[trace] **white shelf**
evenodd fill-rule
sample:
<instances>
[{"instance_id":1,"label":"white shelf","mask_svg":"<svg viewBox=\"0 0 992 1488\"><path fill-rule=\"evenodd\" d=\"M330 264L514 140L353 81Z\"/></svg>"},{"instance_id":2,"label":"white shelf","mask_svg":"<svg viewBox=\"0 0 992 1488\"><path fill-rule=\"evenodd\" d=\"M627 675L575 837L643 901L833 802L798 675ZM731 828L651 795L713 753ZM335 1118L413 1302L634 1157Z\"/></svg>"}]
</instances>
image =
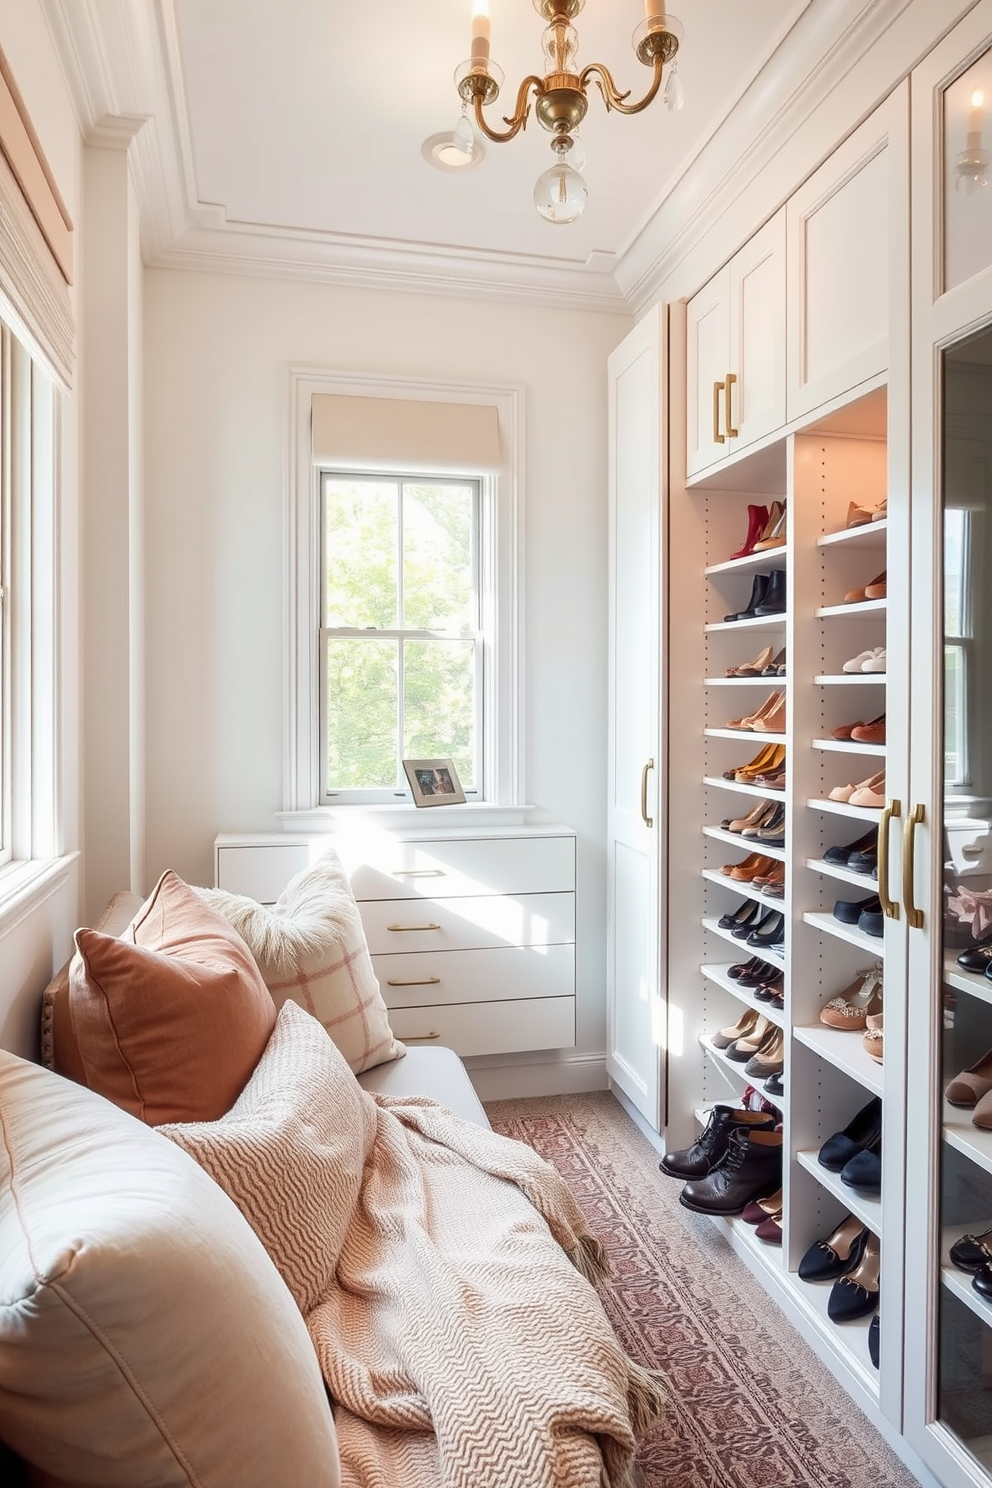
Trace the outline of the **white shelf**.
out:
<instances>
[{"instance_id":1,"label":"white shelf","mask_svg":"<svg viewBox=\"0 0 992 1488\"><path fill-rule=\"evenodd\" d=\"M887 673L859 673L820 674L813 677L813 684L819 686L852 685L856 686L875 685L886 685Z\"/></svg>"},{"instance_id":2,"label":"white shelf","mask_svg":"<svg viewBox=\"0 0 992 1488\"><path fill-rule=\"evenodd\" d=\"M763 787L725 779L721 777L703 776L703 784L710 787L758 797L765 797L770 800L785 801L785 791L779 791Z\"/></svg>"},{"instance_id":3,"label":"white shelf","mask_svg":"<svg viewBox=\"0 0 992 1488\"><path fill-rule=\"evenodd\" d=\"M884 937L876 937L865 934L854 925L845 924L835 919L832 914L823 912L805 912L802 920L820 931L859 947L874 958L881 958L884 954Z\"/></svg>"},{"instance_id":4,"label":"white shelf","mask_svg":"<svg viewBox=\"0 0 992 1488\"><path fill-rule=\"evenodd\" d=\"M784 676L772 675L760 675L749 677L709 677L704 679L704 685L708 687L733 687L761 685L769 690L776 688L781 689L788 679Z\"/></svg>"},{"instance_id":5,"label":"white shelf","mask_svg":"<svg viewBox=\"0 0 992 1488\"><path fill-rule=\"evenodd\" d=\"M720 987L746 1006L756 1010L781 1027L785 1027L785 1019L783 1011L754 997L750 989L742 986L727 974L730 965L738 964L731 963L700 965L700 973L709 981Z\"/></svg>"},{"instance_id":6,"label":"white shelf","mask_svg":"<svg viewBox=\"0 0 992 1488\"><path fill-rule=\"evenodd\" d=\"M880 816L881 808L852 806L846 803L838 802L823 798L808 798L806 804L808 808L858 820L878 823Z\"/></svg>"},{"instance_id":7,"label":"white shelf","mask_svg":"<svg viewBox=\"0 0 992 1488\"><path fill-rule=\"evenodd\" d=\"M768 846L753 838L744 838L741 834L710 826L703 826L702 831L704 836L730 845L734 847L746 847L749 852L757 852L764 856L784 862L786 858L786 854L783 848Z\"/></svg>"},{"instance_id":8,"label":"white shelf","mask_svg":"<svg viewBox=\"0 0 992 1488\"><path fill-rule=\"evenodd\" d=\"M821 751L844 753L856 756L869 756L884 757L886 753L886 746L882 744L863 743L858 741L845 741L823 738L811 740L811 748Z\"/></svg>"},{"instance_id":9,"label":"white shelf","mask_svg":"<svg viewBox=\"0 0 992 1488\"><path fill-rule=\"evenodd\" d=\"M731 879L715 870L703 869L700 875L707 881L717 884L722 887L727 887L748 899L757 902L769 910L776 909L782 912L784 901L780 899L774 899L764 896L760 889L755 889L751 885Z\"/></svg>"},{"instance_id":10,"label":"white shelf","mask_svg":"<svg viewBox=\"0 0 992 1488\"><path fill-rule=\"evenodd\" d=\"M726 941L744 953L740 956L741 962L754 955L760 955L761 959L778 968L784 969L784 957L766 948L758 948L747 945L746 941L734 937L729 930L719 928L716 917L704 917L701 921L702 927L707 931ZM761 899L755 892L745 897L757 900L771 909L776 907L772 902Z\"/></svg>"},{"instance_id":11,"label":"white shelf","mask_svg":"<svg viewBox=\"0 0 992 1488\"><path fill-rule=\"evenodd\" d=\"M828 1190L877 1236L881 1235L882 1209L881 1199L872 1197L850 1187L842 1182L838 1173L832 1173L818 1162L818 1149L797 1151L798 1164L811 1174L821 1186Z\"/></svg>"},{"instance_id":12,"label":"white shelf","mask_svg":"<svg viewBox=\"0 0 992 1488\"><path fill-rule=\"evenodd\" d=\"M943 980L946 985L984 1002L992 1003L992 982L982 974L970 973L958 967L953 953L946 953L944 959Z\"/></svg>"},{"instance_id":13,"label":"white shelf","mask_svg":"<svg viewBox=\"0 0 992 1488\"><path fill-rule=\"evenodd\" d=\"M867 548L884 549L886 544L887 517L878 521L822 535L817 541L817 547L826 548L841 546L845 548Z\"/></svg>"},{"instance_id":14,"label":"white shelf","mask_svg":"<svg viewBox=\"0 0 992 1488\"><path fill-rule=\"evenodd\" d=\"M872 1366L868 1349L868 1333L874 1314L849 1322L838 1324L831 1321L827 1315L827 1306L833 1282L804 1282L797 1279L797 1290L794 1294L807 1312L823 1338L827 1340L855 1374L863 1388L877 1400L879 1391L879 1372Z\"/></svg>"},{"instance_id":15,"label":"white shelf","mask_svg":"<svg viewBox=\"0 0 992 1488\"><path fill-rule=\"evenodd\" d=\"M786 735L782 733L763 732L746 729L716 728L706 727L703 732L706 737L717 738L757 740L761 743L786 744Z\"/></svg>"},{"instance_id":16,"label":"white shelf","mask_svg":"<svg viewBox=\"0 0 992 1488\"><path fill-rule=\"evenodd\" d=\"M763 616L741 621L735 621L711 622L704 625L704 632L709 633L735 631L744 632L784 626L786 622L785 612L769 616Z\"/></svg>"},{"instance_id":17,"label":"white shelf","mask_svg":"<svg viewBox=\"0 0 992 1488\"><path fill-rule=\"evenodd\" d=\"M814 617L819 618L834 618L855 615L861 616L884 613L887 607L887 598L817 607L814 611Z\"/></svg>"},{"instance_id":18,"label":"white shelf","mask_svg":"<svg viewBox=\"0 0 992 1488\"><path fill-rule=\"evenodd\" d=\"M873 888L877 889L877 878L869 875L856 873L840 865L831 864L822 859L808 859L804 862L806 867L818 873L854 886L865 886L869 891Z\"/></svg>"},{"instance_id":19,"label":"white shelf","mask_svg":"<svg viewBox=\"0 0 992 1488\"><path fill-rule=\"evenodd\" d=\"M775 548L747 555L741 558L725 560L719 563L707 566L704 570L704 575L708 577L718 575L767 571L783 565L786 554L786 547L784 543ZM783 562L775 561L779 559Z\"/></svg>"},{"instance_id":20,"label":"white shelf","mask_svg":"<svg viewBox=\"0 0 992 1488\"><path fill-rule=\"evenodd\" d=\"M820 1024L810 1026L800 1026L793 1029L794 1038L834 1067L855 1080L874 1095L883 1096L883 1067L875 1063L863 1048L860 1032L836 1029Z\"/></svg>"},{"instance_id":21,"label":"white shelf","mask_svg":"<svg viewBox=\"0 0 992 1488\"><path fill-rule=\"evenodd\" d=\"M955 1107L945 1100L943 1104L943 1139L952 1147L987 1172L992 1173L992 1132L975 1127L971 1122L972 1108Z\"/></svg>"}]
</instances>

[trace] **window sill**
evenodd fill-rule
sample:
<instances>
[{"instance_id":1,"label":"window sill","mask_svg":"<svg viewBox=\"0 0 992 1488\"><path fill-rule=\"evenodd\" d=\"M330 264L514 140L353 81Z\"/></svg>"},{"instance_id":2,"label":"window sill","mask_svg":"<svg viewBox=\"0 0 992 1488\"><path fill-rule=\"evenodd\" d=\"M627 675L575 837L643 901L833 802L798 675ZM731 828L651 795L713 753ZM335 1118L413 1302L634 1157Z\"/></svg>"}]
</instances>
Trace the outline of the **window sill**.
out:
<instances>
[{"instance_id":1,"label":"window sill","mask_svg":"<svg viewBox=\"0 0 992 1488\"><path fill-rule=\"evenodd\" d=\"M536 809L533 805L504 806L487 803L470 803L429 808L420 808L407 803L395 805L346 805L274 813L285 832L335 832L358 823L385 829L416 825L425 828L461 826L511 827L523 825Z\"/></svg>"},{"instance_id":2,"label":"window sill","mask_svg":"<svg viewBox=\"0 0 992 1488\"><path fill-rule=\"evenodd\" d=\"M14 862L0 869L0 936L10 932L44 901L64 885L79 857L78 851L57 858Z\"/></svg>"}]
</instances>

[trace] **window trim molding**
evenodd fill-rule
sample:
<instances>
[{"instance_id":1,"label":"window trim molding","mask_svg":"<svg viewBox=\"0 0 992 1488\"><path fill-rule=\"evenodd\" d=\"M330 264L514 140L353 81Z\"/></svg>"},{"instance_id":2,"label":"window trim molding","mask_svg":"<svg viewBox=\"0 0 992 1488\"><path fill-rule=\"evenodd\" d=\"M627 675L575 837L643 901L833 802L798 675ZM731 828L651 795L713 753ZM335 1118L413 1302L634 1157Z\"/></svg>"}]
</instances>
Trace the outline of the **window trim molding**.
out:
<instances>
[{"instance_id":1,"label":"window trim molding","mask_svg":"<svg viewBox=\"0 0 992 1488\"><path fill-rule=\"evenodd\" d=\"M493 627L498 661L492 694L493 715L489 737L491 790L484 806L515 807L524 803L522 726L523 712L523 502L524 388L519 385L459 382L368 373L344 373L320 367L294 365L289 368L289 430L285 514L284 813L311 813L318 808L320 775L317 756L319 689L319 611L317 589L319 469L311 458L310 398L318 393L457 403L481 403L497 407L504 460L497 474L499 499L488 503L490 514L489 551L495 567L492 588L496 610ZM334 806L335 812L361 811L361 806Z\"/></svg>"}]
</instances>

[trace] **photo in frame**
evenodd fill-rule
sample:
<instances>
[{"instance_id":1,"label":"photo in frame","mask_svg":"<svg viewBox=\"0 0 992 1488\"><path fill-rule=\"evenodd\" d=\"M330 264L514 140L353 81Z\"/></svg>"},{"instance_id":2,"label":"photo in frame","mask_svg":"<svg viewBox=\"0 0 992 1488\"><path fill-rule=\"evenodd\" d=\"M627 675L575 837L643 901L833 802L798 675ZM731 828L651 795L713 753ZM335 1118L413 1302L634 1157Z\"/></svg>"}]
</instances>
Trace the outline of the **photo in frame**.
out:
<instances>
[{"instance_id":1,"label":"photo in frame","mask_svg":"<svg viewBox=\"0 0 992 1488\"><path fill-rule=\"evenodd\" d=\"M425 760L403 760L403 766L410 785L414 803L418 807L433 807L466 802L466 797L451 759L429 759Z\"/></svg>"}]
</instances>

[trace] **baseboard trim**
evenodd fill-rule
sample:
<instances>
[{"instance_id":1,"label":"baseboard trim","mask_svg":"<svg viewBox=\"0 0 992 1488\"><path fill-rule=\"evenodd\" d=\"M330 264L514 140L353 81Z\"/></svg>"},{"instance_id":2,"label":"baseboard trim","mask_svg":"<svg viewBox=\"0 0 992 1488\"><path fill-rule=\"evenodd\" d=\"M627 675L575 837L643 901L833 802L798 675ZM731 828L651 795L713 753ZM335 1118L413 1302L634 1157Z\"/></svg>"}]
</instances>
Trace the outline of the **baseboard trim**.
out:
<instances>
[{"instance_id":1,"label":"baseboard trim","mask_svg":"<svg viewBox=\"0 0 992 1488\"><path fill-rule=\"evenodd\" d=\"M659 1154L664 1154L666 1150L666 1144L663 1136L652 1128L642 1113L638 1111L629 1098L615 1082L610 1079L609 1088L614 1097L647 1140Z\"/></svg>"},{"instance_id":2,"label":"baseboard trim","mask_svg":"<svg viewBox=\"0 0 992 1488\"><path fill-rule=\"evenodd\" d=\"M564 1054L558 1057L530 1057L514 1060L512 1056L495 1057L491 1056L467 1057L464 1061L474 1087L482 1102L553 1095L580 1094L607 1090L608 1084L605 1053Z\"/></svg>"}]
</instances>

